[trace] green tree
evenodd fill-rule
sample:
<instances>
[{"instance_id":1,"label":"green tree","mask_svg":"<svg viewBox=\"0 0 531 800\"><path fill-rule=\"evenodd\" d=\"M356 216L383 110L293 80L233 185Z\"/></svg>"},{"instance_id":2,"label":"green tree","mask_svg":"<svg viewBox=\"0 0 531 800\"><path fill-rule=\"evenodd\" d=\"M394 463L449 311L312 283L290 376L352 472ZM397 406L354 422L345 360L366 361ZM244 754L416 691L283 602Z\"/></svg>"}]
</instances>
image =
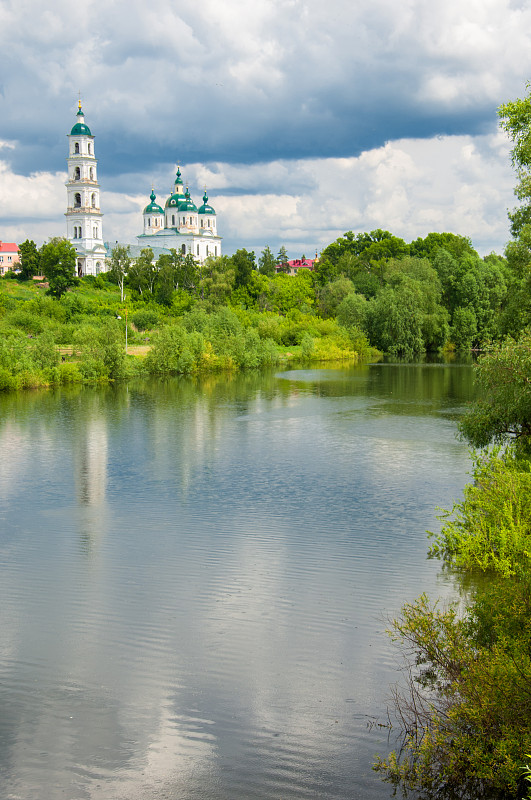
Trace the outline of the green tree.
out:
<instances>
[{"instance_id":1,"label":"green tree","mask_svg":"<svg viewBox=\"0 0 531 800\"><path fill-rule=\"evenodd\" d=\"M334 316L338 307L345 298L354 291L354 286L351 280L342 275L335 280L320 288L318 292L319 312L322 316L327 317Z\"/></svg>"},{"instance_id":2,"label":"green tree","mask_svg":"<svg viewBox=\"0 0 531 800\"><path fill-rule=\"evenodd\" d=\"M235 288L246 286L249 282L253 271L256 270L255 253L242 248L237 250L231 257L232 266L233 266L235 274Z\"/></svg>"},{"instance_id":3,"label":"green tree","mask_svg":"<svg viewBox=\"0 0 531 800\"><path fill-rule=\"evenodd\" d=\"M422 333L422 312L420 290L417 286L403 285L396 288L386 287L372 300L367 305L366 323L370 344L383 351L401 357L410 358L414 355L423 352L425 348Z\"/></svg>"},{"instance_id":4,"label":"green tree","mask_svg":"<svg viewBox=\"0 0 531 800\"><path fill-rule=\"evenodd\" d=\"M490 444L505 444L512 441L516 442L519 450L531 455L531 332L526 332L518 341L509 338L480 357L476 366L476 381L480 394L460 423L459 427L462 435L475 447L484 447Z\"/></svg>"},{"instance_id":5,"label":"green tree","mask_svg":"<svg viewBox=\"0 0 531 800\"><path fill-rule=\"evenodd\" d=\"M262 275L270 276L270 277L275 275L275 267L276 263L274 255L269 246L266 246L262 252L259 258L258 262L259 270Z\"/></svg>"},{"instance_id":6,"label":"green tree","mask_svg":"<svg viewBox=\"0 0 531 800\"><path fill-rule=\"evenodd\" d=\"M132 262L130 250L130 246L117 245L113 248L110 263L110 272L113 279L118 285L120 289L121 302L123 302L124 296L124 286L126 278Z\"/></svg>"},{"instance_id":7,"label":"green tree","mask_svg":"<svg viewBox=\"0 0 531 800\"><path fill-rule=\"evenodd\" d=\"M38 275L40 271L40 255L37 247L34 241L26 239L23 243L19 245L20 259L20 280L30 280L34 275Z\"/></svg>"},{"instance_id":8,"label":"green tree","mask_svg":"<svg viewBox=\"0 0 531 800\"><path fill-rule=\"evenodd\" d=\"M498 110L501 128L506 132L513 143L511 154L512 164L516 169L518 181L514 193L523 205L508 214L511 221L511 232L515 237L519 234L523 225L531 223L531 85L528 81L526 85L527 95L522 99L518 98L501 105Z\"/></svg>"},{"instance_id":9,"label":"green tree","mask_svg":"<svg viewBox=\"0 0 531 800\"><path fill-rule=\"evenodd\" d=\"M129 267L127 274L127 282L131 289L137 292L143 298L153 296L154 288L158 275L158 271L153 261L154 255L151 248L144 248L137 259L133 260Z\"/></svg>"},{"instance_id":10,"label":"green tree","mask_svg":"<svg viewBox=\"0 0 531 800\"><path fill-rule=\"evenodd\" d=\"M71 287L78 285L79 281L75 274L76 260L76 251L70 242L63 238L54 238L40 248L40 267L49 284L49 293L58 299Z\"/></svg>"},{"instance_id":11,"label":"green tree","mask_svg":"<svg viewBox=\"0 0 531 800\"><path fill-rule=\"evenodd\" d=\"M289 260L288 254L286 249L284 245L282 245L279 250L276 260L276 265L280 267L282 272L287 272L289 268L288 264Z\"/></svg>"},{"instance_id":12,"label":"green tree","mask_svg":"<svg viewBox=\"0 0 531 800\"><path fill-rule=\"evenodd\" d=\"M200 278L198 287L201 299L206 302L209 309L212 310L227 303L234 288L235 284L235 272L233 259L226 256L219 256L217 257L208 257L200 268Z\"/></svg>"}]
</instances>

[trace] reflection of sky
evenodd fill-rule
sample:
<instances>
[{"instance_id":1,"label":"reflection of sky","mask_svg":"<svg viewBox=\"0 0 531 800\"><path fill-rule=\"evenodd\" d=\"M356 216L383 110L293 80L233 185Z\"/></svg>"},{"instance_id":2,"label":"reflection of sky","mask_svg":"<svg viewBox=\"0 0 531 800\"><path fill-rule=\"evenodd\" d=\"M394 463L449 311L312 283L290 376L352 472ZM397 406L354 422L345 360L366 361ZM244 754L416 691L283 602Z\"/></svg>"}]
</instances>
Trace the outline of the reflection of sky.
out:
<instances>
[{"instance_id":1,"label":"reflection of sky","mask_svg":"<svg viewBox=\"0 0 531 800\"><path fill-rule=\"evenodd\" d=\"M455 442L453 424L438 411L466 398L446 393L446 376L426 393L409 385L407 402L401 402L385 370L339 372L332 381L326 371L296 374L296 382L278 378L222 380L202 391L183 381L106 394L91 393L90 409L67 396L40 416L36 407L0 423L0 441L14 442L18 476L3 514L11 532L2 545L5 567L0 589L3 704L5 712L0 723L0 757L8 791L30 799L46 788L46 797L129 798L180 797L314 797L320 790L330 797L390 797L368 768L373 752L387 748L383 735L367 732L367 715L383 714L388 684L395 679L394 656L382 634L384 616L424 590L447 593L452 589L437 580L438 564L427 562L425 529L434 525L435 505L450 505L462 488L468 461L465 447ZM31 448L46 440L36 459Z\"/></svg>"}]
</instances>

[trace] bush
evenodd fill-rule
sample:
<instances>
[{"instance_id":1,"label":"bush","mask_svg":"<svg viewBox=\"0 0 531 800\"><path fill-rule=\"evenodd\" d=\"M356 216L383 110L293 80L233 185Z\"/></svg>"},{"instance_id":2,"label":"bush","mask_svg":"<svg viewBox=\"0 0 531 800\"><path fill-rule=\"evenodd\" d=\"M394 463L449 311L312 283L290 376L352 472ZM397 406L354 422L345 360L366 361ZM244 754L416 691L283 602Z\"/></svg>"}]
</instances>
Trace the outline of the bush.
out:
<instances>
[{"instance_id":1,"label":"bush","mask_svg":"<svg viewBox=\"0 0 531 800\"><path fill-rule=\"evenodd\" d=\"M433 536L435 542L431 548L430 555L440 557L453 566L470 570L493 571L505 576L514 575L517 570L531 568L531 462L516 457L510 449L501 454L496 450L489 454L477 456L473 473L474 481L465 487L463 501L455 504L451 512L446 512L442 518L446 520L440 534Z\"/></svg>"},{"instance_id":2,"label":"bush","mask_svg":"<svg viewBox=\"0 0 531 800\"><path fill-rule=\"evenodd\" d=\"M160 321L160 314L154 309L149 309L136 311L130 318L135 327L140 331L144 331L152 328L158 325Z\"/></svg>"}]
</instances>

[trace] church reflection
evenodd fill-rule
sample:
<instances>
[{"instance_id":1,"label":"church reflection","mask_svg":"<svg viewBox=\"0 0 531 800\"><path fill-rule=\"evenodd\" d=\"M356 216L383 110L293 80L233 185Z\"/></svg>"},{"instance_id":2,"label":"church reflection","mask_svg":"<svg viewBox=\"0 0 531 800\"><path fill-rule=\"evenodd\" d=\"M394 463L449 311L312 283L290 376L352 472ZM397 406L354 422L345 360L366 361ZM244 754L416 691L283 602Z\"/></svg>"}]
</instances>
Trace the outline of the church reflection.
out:
<instances>
[{"instance_id":1,"label":"church reflection","mask_svg":"<svg viewBox=\"0 0 531 800\"><path fill-rule=\"evenodd\" d=\"M74 475L79 513L80 538L83 551L88 555L92 552L94 545L101 537L106 525L106 498L108 455L108 432L106 419L97 397L93 395L91 404L84 407L84 414L76 428L73 446L73 455Z\"/></svg>"}]
</instances>

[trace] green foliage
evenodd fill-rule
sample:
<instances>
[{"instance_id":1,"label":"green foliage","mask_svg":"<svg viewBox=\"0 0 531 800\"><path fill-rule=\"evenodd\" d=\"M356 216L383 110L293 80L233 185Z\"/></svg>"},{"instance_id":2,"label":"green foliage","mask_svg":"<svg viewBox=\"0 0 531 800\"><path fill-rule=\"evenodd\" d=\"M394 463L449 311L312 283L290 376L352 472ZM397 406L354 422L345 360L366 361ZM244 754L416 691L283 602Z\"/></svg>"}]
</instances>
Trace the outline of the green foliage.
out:
<instances>
[{"instance_id":1,"label":"green foliage","mask_svg":"<svg viewBox=\"0 0 531 800\"><path fill-rule=\"evenodd\" d=\"M268 245L262 252L259 258L258 262L258 266L261 274L271 277L275 275L275 268L276 262L275 257Z\"/></svg>"},{"instance_id":2,"label":"green foliage","mask_svg":"<svg viewBox=\"0 0 531 800\"><path fill-rule=\"evenodd\" d=\"M453 606L445 610L430 605L425 595L405 606L400 617L392 623L391 635L401 644L406 654L406 688L395 690L394 705L404 736L401 751L378 761L375 766L387 780L405 790L420 791L425 796L451 799L468 798L496 800L516 796L522 769L522 753L529 751L531 743L531 696L529 689L531 678L531 588L528 578L518 583L497 582L486 588L463 616ZM507 603L508 587L511 601Z\"/></svg>"},{"instance_id":3,"label":"green foliage","mask_svg":"<svg viewBox=\"0 0 531 800\"><path fill-rule=\"evenodd\" d=\"M460 569L491 571L507 576L513 575L520 570L529 570L531 564L531 462L516 457L510 448L500 455L499 451L476 457L473 474L474 482L465 486L464 501L455 504L451 512L446 512L441 519L446 520L439 535L430 534L435 540L429 555L440 557L447 563Z\"/></svg>"},{"instance_id":4,"label":"green foliage","mask_svg":"<svg viewBox=\"0 0 531 800\"><path fill-rule=\"evenodd\" d=\"M116 244L113 248L109 265L110 267L110 275L120 288L120 299L123 303L124 295L124 286L127 275L131 267L132 261L129 246L120 245Z\"/></svg>"},{"instance_id":5,"label":"green foliage","mask_svg":"<svg viewBox=\"0 0 531 800\"><path fill-rule=\"evenodd\" d=\"M40 274L40 254L34 241L26 239L23 243L19 245L20 263L20 280L28 280L32 278L32 276Z\"/></svg>"},{"instance_id":6,"label":"green foliage","mask_svg":"<svg viewBox=\"0 0 531 800\"><path fill-rule=\"evenodd\" d=\"M422 334L422 315L418 291L406 284L395 289L386 286L367 306L367 329L371 345L381 350L400 357L410 358L424 350L424 344Z\"/></svg>"},{"instance_id":7,"label":"green foliage","mask_svg":"<svg viewBox=\"0 0 531 800\"><path fill-rule=\"evenodd\" d=\"M531 333L527 332L517 341L511 338L491 349L478 360L476 367L476 381L480 395L460 423L461 434L475 447L484 447L492 443L503 444L515 440L520 451L531 453Z\"/></svg>"},{"instance_id":8,"label":"green foliage","mask_svg":"<svg viewBox=\"0 0 531 800\"><path fill-rule=\"evenodd\" d=\"M153 338L153 345L145 360L145 367L150 374L190 374L199 367L205 348L205 342L203 336L195 331L189 332L179 325L173 325L162 328Z\"/></svg>"},{"instance_id":9,"label":"green foliage","mask_svg":"<svg viewBox=\"0 0 531 800\"><path fill-rule=\"evenodd\" d=\"M234 283L236 288L246 286L249 282L253 271L257 268L255 260L255 255L254 251L248 251L242 248L243 249L238 249L230 259L234 273Z\"/></svg>"},{"instance_id":10,"label":"green foliage","mask_svg":"<svg viewBox=\"0 0 531 800\"><path fill-rule=\"evenodd\" d=\"M199 267L198 293L206 308L212 310L228 303L230 297L236 282L236 270L234 266L234 257L221 256L207 258L204 264ZM240 268L240 279L244 274ZM250 270L250 260L247 264ZM240 254L247 251L238 251Z\"/></svg>"},{"instance_id":11,"label":"green foliage","mask_svg":"<svg viewBox=\"0 0 531 800\"><path fill-rule=\"evenodd\" d=\"M120 327L116 320L109 320L98 325L83 325L76 330L73 343L74 347L80 358L79 368L83 376L89 380L118 380L126 377L127 373L125 359L125 348Z\"/></svg>"},{"instance_id":12,"label":"green foliage","mask_svg":"<svg viewBox=\"0 0 531 800\"><path fill-rule=\"evenodd\" d=\"M147 309L142 309L132 314L131 321L139 331L144 331L153 328L159 324L160 320L160 315L156 308L145 308Z\"/></svg>"},{"instance_id":13,"label":"green foliage","mask_svg":"<svg viewBox=\"0 0 531 800\"><path fill-rule=\"evenodd\" d=\"M351 280L341 274L337 279L326 284L320 289L318 293L319 313L325 317L334 316L339 306L346 297L354 291L354 286Z\"/></svg>"},{"instance_id":14,"label":"green foliage","mask_svg":"<svg viewBox=\"0 0 531 800\"><path fill-rule=\"evenodd\" d=\"M468 306L466 307L458 307L454 310L452 327L451 332L451 339L457 349L462 351L471 349L477 337L478 329L476 315L472 307Z\"/></svg>"},{"instance_id":15,"label":"green foliage","mask_svg":"<svg viewBox=\"0 0 531 800\"><path fill-rule=\"evenodd\" d=\"M49 284L49 292L54 298L59 298L71 287L78 285L78 279L75 275L76 257L75 248L65 239L53 238L40 249L40 267Z\"/></svg>"},{"instance_id":16,"label":"green foliage","mask_svg":"<svg viewBox=\"0 0 531 800\"><path fill-rule=\"evenodd\" d=\"M523 226L531 221L531 99L530 92L531 86L529 81L526 85L527 95L522 99L518 98L501 105L498 110L500 121L500 127L508 134L514 145L511 152L512 164L516 167L518 180L515 193L519 200L523 201L524 205L514 210L510 216L513 235L518 236Z\"/></svg>"}]
</instances>

